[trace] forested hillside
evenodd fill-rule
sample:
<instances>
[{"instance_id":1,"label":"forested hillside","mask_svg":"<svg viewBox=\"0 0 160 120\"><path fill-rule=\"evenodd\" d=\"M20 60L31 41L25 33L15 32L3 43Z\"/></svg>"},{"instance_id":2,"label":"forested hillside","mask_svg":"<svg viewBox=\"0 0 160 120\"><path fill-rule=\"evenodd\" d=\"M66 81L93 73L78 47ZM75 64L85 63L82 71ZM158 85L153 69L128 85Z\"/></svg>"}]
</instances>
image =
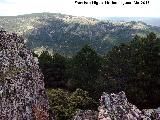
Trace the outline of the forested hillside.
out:
<instances>
[{"instance_id":1,"label":"forested hillside","mask_svg":"<svg viewBox=\"0 0 160 120\"><path fill-rule=\"evenodd\" d=\"M113 114L120 109L124 112L118 114L120 115L124 113L127 108L129 112L133 108L137 110L135 106L130 107L131 103L135 105L140 109L158 108L160 105L160 27L154 27L142 22L119 22L101 21L97 19L59 14L43 13L35 13L26 15L16 16L0 17L0 26L10 32L14 32L24 36L19 38L17 34L8 34L4 29L0 30L0 53L1 73L5 73L0 76L1 84L6 82L8 84L2 84L5 86L0 91L0 96L2 99L4 95L9 102L11 97L17 100L18 97L12 97L12 95L20 94L15 90L17 89L21 91L16 85L24 86L25 93L22 91L22 96L27 97L25 101L31 101L27 90L31 90L35 91L38 88L37 92L34 92L36 96L43 94L47 100L46 105L49 103L51 108L47 107L47 112L58 120L71 120L78 109L85 110L89 109L94 110L95 116L97 108L99 105L99 98L105 94L117 100L106 100L102 103L107 103L109 101L117 101L118 106L115 111L115 107L112 103ZM30 79L32 80L33 77L40 87L32 87L36 83L30 84ZM48 99L44 91L39 88L44 88L43 83L43 76ZM4 106L6 107L8 103L3 98ZM33 112L40 108L33 106ZM20 71L21 69L27 67L27 70ZM12 66L10 72L7 67ZM7 89L13 90L10 93ZM16 84L18 80L21 84ZM119 100L115 97L119 95ZM128 103L127 107L123 103ZM38 99L35 96L33 100ZM37 106L40 103L35 102ZM3 94L3 90L7 91ZM140 110L138 113L142 115ZM26 42L27 46L23 44ZM24 82L22 80L28 80ZM27 82L29 85L27 88ZM28 89L30 87L34 89ZM26 74L21 74L22 72ZM15 81L10 81L10 79Z\"/></svg>"},{"instance_id":2,"label":"forested hillside","mask_svg":"<svg viewBox=\"0 0 160 120\"><path fill-rule=\"evenodd\" d=\"M78 52L71 58L65 57L57 53L52 56L45 50L38 58L40 67L44 75L45 79L45 86L49 89L48 94L49 94L53 110L57 112L57 117L68 119L70 118L77 108L80 109L97 109L99 99L101 95L104 91L108 93L117 93L120 91L125 91L129 101L137 106L141 109L153 108L157 108L160 104L160 88L160 39L154 33L150 33L145 37L135 36L130 42L121 44L112 48L107 54L103 56L98 54L90 45L86 45ZM64 98L69 105L65 107ZM60 112L64 113L62 117ZM58 105L56 102L58 98ZM57 90L56 88L62 88ZM58 95L59 97L54 98Z\"/></svg>"},{"instance_id":3,"label":"forested hillside","mask_svg":"<svg viewBox=\"0 0 160 120\"><path fill-rule=\"evenodd\" d=\"M17 16L4 17L0 17L0 26L4 28L8 31L11 32L15 32L20 34L24 36L27 42L28 47L33 50L35 50L38 52L42 50L43 49L47 49L51 51L60 53L60 54L72 56L73 55L78 51L86 44L88 44L94 48L98 53L103 54L104 54L114 46L124 42L128 42L129 41L137 34L143 36L144 36L150 32L155 32L159 37L160 29L160 28L156 27L153 27L142 22L120 22L116 23L107 21L101 21L97 19L83 17L79 17L67 15L60 14L44 13L34 13L36 14L32 14Z\"/></svg>"}]
</instances>

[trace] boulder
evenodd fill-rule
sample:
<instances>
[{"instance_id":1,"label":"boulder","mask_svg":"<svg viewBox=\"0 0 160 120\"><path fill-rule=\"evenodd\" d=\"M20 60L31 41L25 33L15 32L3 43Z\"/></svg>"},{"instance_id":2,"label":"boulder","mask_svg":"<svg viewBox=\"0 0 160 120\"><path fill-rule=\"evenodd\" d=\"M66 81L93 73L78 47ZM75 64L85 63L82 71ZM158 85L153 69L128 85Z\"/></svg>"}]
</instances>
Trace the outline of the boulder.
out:
<instances>
[{"instance_id":1,"label":"boulder","mask_svg":"<svg viewBox=\"0 0 160 120\"><path fill-rule=\"evenodd\" d=\"M160 120L158 113L158 109L156 110L152 109L140 110L134 105L128 102L128 101L124 92L122 91L117 94L111 93L113 94L108 94L104 92L100 100L101 106L98 107L99 113L98 120Z\"/></svg>"},{"instance_id":2,"label":"boulder","mask_svg":"<svg viewBox=\"0 0 160 120\"><path fill-rule=\"evenodd\" d=\"M51 115L50 108L49 109L48 99L45 91L43 79L43 76L37 64L37 59L33 57L32 52L27 49L25 44L24 43L24 39L16 34L12 33L12 34L5 33L7 32L3 30L0 30L0 120L53 120L55 115Z\"/></svg>"}]
</instances>

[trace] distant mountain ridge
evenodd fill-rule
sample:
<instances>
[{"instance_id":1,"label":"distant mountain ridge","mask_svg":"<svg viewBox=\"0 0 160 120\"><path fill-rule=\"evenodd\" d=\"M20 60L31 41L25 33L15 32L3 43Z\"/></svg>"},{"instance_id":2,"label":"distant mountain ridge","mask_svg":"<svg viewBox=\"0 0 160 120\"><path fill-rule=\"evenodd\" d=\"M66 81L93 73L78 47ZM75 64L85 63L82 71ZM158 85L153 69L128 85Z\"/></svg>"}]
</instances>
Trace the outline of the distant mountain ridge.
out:
<instances>
[{"instance_id":1,"label":"distant mountain ridge","mask_svg":"<svg viewBox=\"0 0 160 120\"><path fill-rule=\"evenodd\" d=\"M27 42L27 44L30 49L39 51L43 49L48 49L48 50L60 53L64 55L72 55L76 53L78 51L86 44L88 44L92 46L98 53L103 54L104 54L113 47L113 46L123 42L127 42L133 38L136 34L143 36L144 36L150 32L155 32L159 37L160 35L160 27L154 27L145 23L141 22L118 22L104 21L93 18L81 17L74 16L61 14L49 13L33 13L35 14L31 14L16 16L9 16L5 17L5 16L0 17L0 27L2 27L8 31L11 32L15 32L24 36Z\"/></svg>"},{"instance_id":2,"label":"distant mountain ridge","mask_svg":"<svg viewBox=\"0 0 160 120\"><path fill-rule=\"evenodd\" d=\"M126 22L134 21L139 22L143 22L149 25L160 27L160 21L159 23L160 19L160 18L152 17L110 17L104 18L106 17L102 18L98 18L98 19L103 20L108 20L114 22L123 22L121 21Z\"/></svg>"}]
</instances>

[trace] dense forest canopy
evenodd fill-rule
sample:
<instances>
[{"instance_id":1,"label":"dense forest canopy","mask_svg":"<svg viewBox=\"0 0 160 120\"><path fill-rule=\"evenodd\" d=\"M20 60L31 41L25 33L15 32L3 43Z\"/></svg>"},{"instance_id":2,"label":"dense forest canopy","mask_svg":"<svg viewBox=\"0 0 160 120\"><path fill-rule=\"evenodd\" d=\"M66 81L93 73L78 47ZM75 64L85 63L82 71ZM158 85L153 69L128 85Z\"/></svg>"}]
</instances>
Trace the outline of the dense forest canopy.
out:
<instances>
[{"instance_id":1,"label":"dense forest canopy","mask_svg":"<svg viewBox=\"0 0 160 120\"><path fill-rule=\"evenodd\" d=\"M151 33L144 37L138 36L136 35L133 40L127 43L123 43L117 46L114 46L107 54L103 56L98 54L90 45L86 45L78 52L72 58L65 57L57 53L52 55L45 51L38 57L40 67L44 75L45 79L45 85L49 90L56 92L53 88L55 89L59 88L63 89L53 94L59 94L59 92L62 92L70 98L70 94L74 94L74 92L77 88L82 90L80 91L86 95L87 99L93 99L88 102L85 100L80 99L88 104L76 107L85 110L86 106L96 110L97 106L98 100L103 91L110 93L114 92L125 91L127 95L130 102L135 104L140 108L155 108L159 106L160 100L160 47L160 38L157 37L155 33ZM60 103L58 108L53 107L54 110L60 110ZM59 98L58 99L63 101L63 99ZM68 108L72 111L74 109ZM67 90L67 93L63 92ZM63 110L58 112L64 112ZM64 111L67 113L70 111ZM64 117L63 115L58 117ZM53 98L53 103L55 102ZM87 91L87 94L84 92ZM52 98L52 94L50 97Z\"/></svg>"}]
</instances>

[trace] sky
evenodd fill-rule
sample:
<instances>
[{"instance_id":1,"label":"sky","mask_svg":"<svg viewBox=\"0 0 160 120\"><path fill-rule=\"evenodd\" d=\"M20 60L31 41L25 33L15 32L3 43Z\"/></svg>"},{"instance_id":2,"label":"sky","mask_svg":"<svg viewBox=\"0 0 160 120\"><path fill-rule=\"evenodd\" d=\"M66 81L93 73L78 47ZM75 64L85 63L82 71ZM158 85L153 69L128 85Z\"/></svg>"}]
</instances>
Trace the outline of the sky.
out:
<instances>
[{"instance_id":1,"label":"sky","mask_svg":"<svg viewBox=\"0 0 160 120\"><path fill-rule=\"evenodd\" d=\"M117 2L117 4L101 4L106 2L107 0L60 0L0 0L0 16L13 16L26 14L35 13L47 12L54 13L59 13L77 16L96 17L160 17L160 0L147 0L150 2L147 4L138 4L140 5L133 4L135 0L108 0L109 2L110 3L113 1ZM78 4L78 2L82 2L84 1L89 2L94 1L99 2L99 5L91 4ZM126 2L133 2L130 5L124 4ZM141 2L141 0L136 1Z\"/></svg>"}]
</instances>

